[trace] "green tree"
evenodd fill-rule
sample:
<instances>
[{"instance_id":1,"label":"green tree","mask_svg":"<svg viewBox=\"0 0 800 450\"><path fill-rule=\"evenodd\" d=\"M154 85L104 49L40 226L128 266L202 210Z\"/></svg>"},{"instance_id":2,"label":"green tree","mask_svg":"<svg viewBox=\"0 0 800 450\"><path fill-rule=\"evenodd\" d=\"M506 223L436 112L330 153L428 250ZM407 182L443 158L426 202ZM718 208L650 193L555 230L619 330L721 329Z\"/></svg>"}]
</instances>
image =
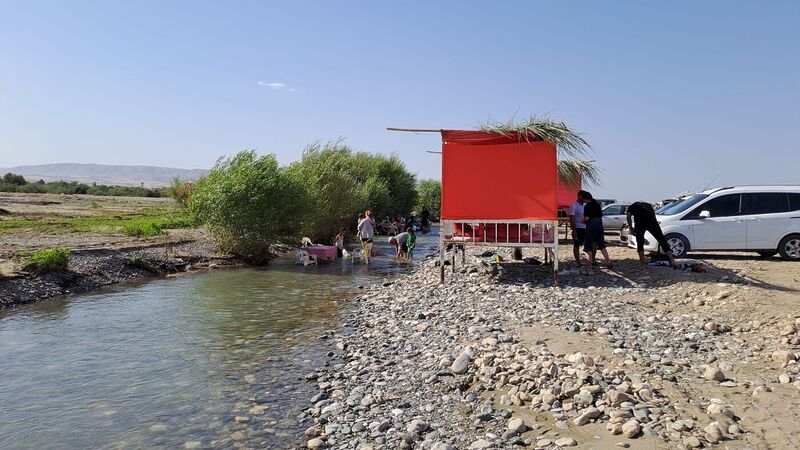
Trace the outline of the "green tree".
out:
<instances>
[{"instance_id":1,"label":"green tree","mask_svg":"<svg viewBox=\"0 0 800 450\"><path fill-rule=\"evenodd\" d=\"M218 160L211 172L204 178L195 183L189 202L190 211L206 224L209 230L216 238L222 250L236 254L254 263L265 263L273 256L270 250L273 244L283 242L296 242L300 236L300 226L312 203L305 189L297 184L287 171L280 168L274 155L257 156L254 151L243 151L231 158Z\"/></svg>"},{"instance_id":2,"label":"green tree","mask_svg":"<svg viewBox=\"0 0 800 450\"><path fill-rule=\"evenodd\" d=\"M375 179L368 186L358 180L357 171L353 164L353 151L338 140L323 144L318 142L310 145L304 150L301 160L290 165L286 170L295 184L303 186L311 202L311 206L302 221L303 234L315 240L326 240L335 235L340 227L346 227L356 220L358 212L370 207L368 193L380 189Z\"/></svg>"},{"instance_id":3,"label":"green tree","mask_svg":"<svg viewBox=\"0 0 800 450\"><path fill-rule=\"evenodd\" d=\"M369 206L380 216L389 216L404 215L411 212L416 203L417 196L415 175L409 172L402 161L396 155L386 156L361 152L354 155L354 166L360 182L364 185L375 184L380 181L384 190L370 189ZM378 181L370 181L370 179L375 179Z\"/></svg>"},{"instance_id":4,"label":"green tree","mask_svg":"<svg viewBox=\"0 0 800 450\"><path fill-rule=\"evenodd\" d=\"M21 175L11 173L7 173L3 176L2 180L4 183L14 185L21 186L27 183L24 177Z\"/></svg>"},{"instance_id":5,"label":"green tree","mask_svg":"<svg viewBox=\"0 0 800 450\"><path fill-rule=\"evenodd\" d=\"M441 183L439 180L431 179L424 179L419 182L417 186L418 197L417 204L417 209L427 208L431 214L437 217L441 215Z\"/></svg>"}]
</instances>

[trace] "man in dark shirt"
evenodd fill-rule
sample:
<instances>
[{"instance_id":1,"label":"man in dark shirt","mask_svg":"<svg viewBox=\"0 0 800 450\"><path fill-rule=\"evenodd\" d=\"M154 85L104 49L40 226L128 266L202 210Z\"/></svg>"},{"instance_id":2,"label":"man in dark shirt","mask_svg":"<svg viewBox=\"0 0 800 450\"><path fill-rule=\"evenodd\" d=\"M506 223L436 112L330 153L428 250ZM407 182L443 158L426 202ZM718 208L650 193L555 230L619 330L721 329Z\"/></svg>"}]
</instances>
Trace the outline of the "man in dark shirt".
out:
<instances>
[{"instance_id":1,"label":"man in dark shirt","mask_svg":"<svg viewBox=\"0 0 800 450\"><path fill-rule=\"evenodd\" d=\"M612 265L606 247L604 236L604 230L602 220L602 210L600 205L593 197L591 193L582 190L580 196L585 204L583 212L584 215L583 220L586 225L586 231L584 245L584 250L588 257L589 261L589 271L594 266L596 258L596 251L600 250L605 260L606 265L610 269Z\"/></svg>"},{"instance_id":2,"label":"man in dark shirt","mask_svg":"<svg viewBox=\"0 0 800 450\"><path fill-rule=\"evenodd\" d=\"M667 256L672 267L676 266L670 247L665 238L656 217L654 209L649 203L643 202L635 202L627 208L627 221L630 233L634 235L636 239L641 271L646 268L646 263L644 253L644 239L645 233L649 231L659 244L662 250ZM634 220L633 225L631 221L632 216Z\"/></svg>"}]
</instances>

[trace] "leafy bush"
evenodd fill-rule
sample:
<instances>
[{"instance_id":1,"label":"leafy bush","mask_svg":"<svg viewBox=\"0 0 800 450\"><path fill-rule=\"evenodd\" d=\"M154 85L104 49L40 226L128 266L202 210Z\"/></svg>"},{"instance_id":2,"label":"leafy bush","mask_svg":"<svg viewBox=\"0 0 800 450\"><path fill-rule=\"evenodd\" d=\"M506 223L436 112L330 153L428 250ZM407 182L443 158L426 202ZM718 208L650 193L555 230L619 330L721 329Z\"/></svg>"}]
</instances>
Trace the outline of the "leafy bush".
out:
<instances>
[{"instance_id":1,"label":"leafy bush","mask_svg":"<svg viewBox=\"0 0 800 450\"><path fill-rule=\"evenodd\" d=\"M409 172L402 161L395 155L388 156L360 152L354 155L354 162L355 174L367 190L369 208L376 212L376 217L405 215L412 211L416 203L417 196L415 175ZM381 187L378 189L369 189L370 185Z\"/></svg>"},{"instance_id":2,"label":"leafy bush","mask_svg":"<svg viewBox=\"0 0 800 450\"><path fill-rule=\"evenodd\" d=\"M67 270L69 259L69 252L66 248L55 247L44 250L38 251L24 261L23 267L25 270L39 273L52 272L61 272Z\"/></svg>"},{"instance_id":3,"label":"leafy bush","mask_svg":"<svg viewBox=\"0 0 800 450\"><path fill-rule=\"evenodd\" d=\"M310 215L302 220L302 234L316 240L327 240L334 236L340 227L350 227L356 223L357 214L370 208L377 217L403 215L411 211L416 201L415 176L407 171L403 163L394 155L389 157L360 152L354 152L340 141L333 141L325 144L315 143L305 149L301 160L289 166L286 171L296 183L305 189L313 204Z\"/></svg>"},{"instance_id":4,"label":"leafy bush","mask_svg":"<svg viewBox=\"0 0 800 450\"><path fill-rule=\"evenodd\" d=\"M166 188L166 194L173 199L180 205L186 207L190 197L193 186L193 183L189 182L178 177L174 177L169 187Z\"/></svg>"},{"instance_id":5,"label":"leafy bush","mask_svg":"<svg viewBox=\"0 0 800 450\"><path fill-rule=\"evenodd\" d=\"M432 215L438 217L441 215L441 182L438 180L430 179L420 180L417 186L418 197L417 204L417 208L420 212L423 208L427 208Z\"/></svg>"},{"instance_id":6,"label":"leafy bush","mask_svg":"<svg viewBox=\"0 0 800 450\"><path fill-rule=\"evenodd\" d=\"M369 204L364 186L359 182L353 162L353 153L349 148L337 142L330 142L324 145L317 143L308 146L304 151L301 160L290 165L286 170L294 184L303 188L310 202L301 221L302 234L316 240L328 239L337 233L339 228L355 221L358 213L368 208Z\"/></svg>"},{"instance_id":7,"label":"leafy bush","mask_svg":"<svg viewBox=\"0 0 800 450\"><path fill-rule=\"evenodd\" d=\"M231 158L218 160L209 175L195 183L189 204L190 211L204 223L215 236L221 248L256 263L267 262L272 256L270 249L271 245L278 242L296 242L300 236L300 227L304 218L308 217L312 203L306 190L300 185L284 170L280 168L274 155L259 156L253 151L243 151Z\"/></svg>"}]
</instances>

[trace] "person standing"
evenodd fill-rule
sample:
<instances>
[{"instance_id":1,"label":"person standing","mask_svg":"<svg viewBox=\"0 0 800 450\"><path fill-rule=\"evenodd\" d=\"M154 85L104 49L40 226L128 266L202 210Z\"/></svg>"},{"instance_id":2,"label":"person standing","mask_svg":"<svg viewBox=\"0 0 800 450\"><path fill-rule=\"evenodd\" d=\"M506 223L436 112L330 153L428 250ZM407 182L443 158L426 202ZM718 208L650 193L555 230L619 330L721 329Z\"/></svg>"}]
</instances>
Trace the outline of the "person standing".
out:
<instances>
[{"instance_id":1,"label":"person standing","mask_svg":"<svg viewBox=\"0 0 800 450\"><path fill-rule=\"evenodd\" d=\"M584 243L586 231L586 225L583 220L584 214L584 206L581 196L585 191L580 190L577 195L576 200L571 206L569 210L569 221L572 231L573 249L573 253L576 263L579 268L582 266L580 252L580 248Z\"/></svg>"},{"instance_id":2,"label":"person standing","mask_svg":"<svg viewBox=\"0 0 800 450\"><path fill-rule=\"evenodd\" d=\"M635 235L640 265L640 270L646 270L646 262L644 252L644 237L646 232L650 232L659 244L662 250L668 257L671 267L676 267L674 257L657 220L655 212L651 204L639 201L629 205L627 212L627 223L631 234Z\"/></svg>"},{"instance_id":3,"label":"person standing","mask_svg":"<svg viewBox=\"0 0 800 450\"><path fill-rule=\"evenodd\" d=\"M342 259L343 256L344 244L345 240L346 230L345 228L340 228L339 233L336 237L334 243L337 249L337 256Z\"/></svg>"},{"instance_id":4,"label":"person standing","mask_svg":"<svg viewBox=\"0 0 800 450\"><path fill-rule=\"evenodd\" d=\"M362 245L362 254L365 250L365 248L369 247L371 252L374 235L375 223L372 217L372 213L370 210L366 210L364 214L364 218L360 219L358 223L358 237L360 238Z\"/></svg>"},{"instance_id":5,"label":"person standing","mask_svg":"<svg viewBox=\"0 0 800 450\"><path fill-rule=\"evenodd\" d=\"M424 207L420 215L421 215L421 228L423 233L430 231L430 226L429 222L430 218L430 213L427 208L428 207Z\"/></svg>"},{"instance_id":6,"label":"person standing","mask_svg":"<svg viewBox=\"0 0 800 450\"><path fill-rule=\"evenodd\" d=\"M581 197L584 203L584 216L583 220L586 225L586 231L584 245L584 250L588 257L589 261L589 270L595 265L596 251L600 250L604 258L607 267L611 269L612 265L606 247L604 236L604 229L602 221L602 210L600 205L593 197L591 193L582 190Z\"/></svg>"}]
</instances>

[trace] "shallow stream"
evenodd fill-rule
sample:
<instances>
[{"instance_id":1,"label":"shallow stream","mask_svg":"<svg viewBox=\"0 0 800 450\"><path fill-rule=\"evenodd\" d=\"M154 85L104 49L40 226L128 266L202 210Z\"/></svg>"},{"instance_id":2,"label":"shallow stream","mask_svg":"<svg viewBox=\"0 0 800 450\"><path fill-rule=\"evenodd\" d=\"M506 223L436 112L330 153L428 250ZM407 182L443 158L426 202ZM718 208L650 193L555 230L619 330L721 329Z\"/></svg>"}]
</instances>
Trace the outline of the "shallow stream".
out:
<instances>
[{"instance_id":1,"label":"shallow stream","mask_svg":"<svg viewBox=\"0 0 800 450\"><path fill-rule=\"evenodd\" d=\"M338 327L340 316L349 307L346 298L358 291L358 286L379 282L411 270L409 264L398 264L388 257L374 259L369 267L344 261L306 267L295 265L293 257L275 260L269 267L210 271L172 278L117 286L97 293L61 298L0 312L0 448L152 448L199 447L232 448L236 439L250 446L287 449L303 441L301 432L307 425L298 418L315 389L301 378L324 362L331 345L319 337ZM439 235L435 231L418 239L416 260L435 250ZM252 414L252 406L264 405L264 415ZM383 238L377 246L383 253L391 254ZM236 423L236 416L249 416L250 423Z\"/></svg>"}]
</instances>

